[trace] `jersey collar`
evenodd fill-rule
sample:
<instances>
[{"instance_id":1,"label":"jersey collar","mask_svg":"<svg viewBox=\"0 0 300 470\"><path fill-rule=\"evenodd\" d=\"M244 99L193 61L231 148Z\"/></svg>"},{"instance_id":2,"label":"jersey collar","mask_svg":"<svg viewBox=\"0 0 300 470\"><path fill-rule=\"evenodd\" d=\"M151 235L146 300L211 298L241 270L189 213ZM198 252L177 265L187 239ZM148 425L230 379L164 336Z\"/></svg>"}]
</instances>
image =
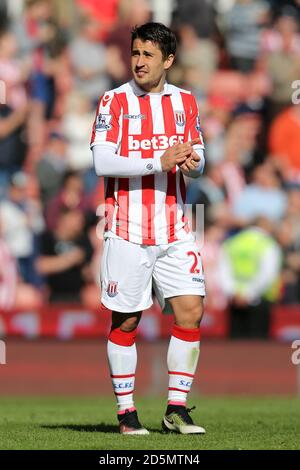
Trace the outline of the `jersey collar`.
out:
<instances>
[{"instance_id":1,"label":"jersey collar","mask_svg":"<svg viewBox=\"0 0 300 470\"><path fill-rule=\"evenodd\" d=\"M137 83L132 79L129 83L135 95L139 97L149 95L151 95L151 93L149 93L139 87ZM169 84L166 82L165 81L163 91L160 93L153 93L156 95L171 95L172 93L170 89Z\"/></svg>"}]
</instances>

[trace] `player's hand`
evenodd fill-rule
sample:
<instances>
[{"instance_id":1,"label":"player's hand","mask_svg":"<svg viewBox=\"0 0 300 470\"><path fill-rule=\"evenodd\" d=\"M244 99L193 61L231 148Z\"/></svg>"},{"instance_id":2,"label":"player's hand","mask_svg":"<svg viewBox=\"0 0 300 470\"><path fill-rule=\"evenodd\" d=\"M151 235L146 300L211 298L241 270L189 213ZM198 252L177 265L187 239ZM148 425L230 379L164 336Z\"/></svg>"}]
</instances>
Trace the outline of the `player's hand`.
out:
<instances>
[{"instance_id":1,"label":"player's hand","mask_svg":"<svg viewBox=\"0 0 300 470\"><path fill-rule=\"evenodd\" d=\"M194 151L192 151L191 155L181 164L179 165L181 170L185 173L183 174L188 174L189 172L194 170L198 168L200 163L201 157Z\"/></svg>"},{"instance_id":2,"label":"player's hand","mask_svg":"<svg viewBox=\"0 0 300 470\"><path fill-rule=\"evenodd\" d=\"M161 158L162 171L165 172L171 171L174 167L174 166L179 165L186 161L187 158L191 156L193 150L192 146L200 143L200 139L198 138L182 144L178 143L176 144L165 151Z\"/></svg>"}]
</instances>

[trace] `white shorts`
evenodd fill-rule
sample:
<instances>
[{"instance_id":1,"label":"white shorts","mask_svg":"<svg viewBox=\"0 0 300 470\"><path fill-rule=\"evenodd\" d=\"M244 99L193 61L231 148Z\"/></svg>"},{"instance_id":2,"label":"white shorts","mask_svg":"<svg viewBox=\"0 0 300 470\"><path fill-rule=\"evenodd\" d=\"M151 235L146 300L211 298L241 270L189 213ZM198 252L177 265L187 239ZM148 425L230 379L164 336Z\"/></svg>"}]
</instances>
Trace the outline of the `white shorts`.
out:
<instances>
[{"instance_id":1,"label":"white shorts","mask_svg":"<svg viewBox=\"0 0 300 470\"><path fill-rule=\"evenodd\" d=\"M166 299L176 296L185 295L194 295L205 296L205 283L200 253L192 234L188 239L176 241L170 244L152 246L136 244L119 238L106 238L101 263L101 300L103 305L109 309L120 312L131 313L147 309L153 304L152 295L152 286L162 309L166 311Z\"/></svg>"}]
</instances>

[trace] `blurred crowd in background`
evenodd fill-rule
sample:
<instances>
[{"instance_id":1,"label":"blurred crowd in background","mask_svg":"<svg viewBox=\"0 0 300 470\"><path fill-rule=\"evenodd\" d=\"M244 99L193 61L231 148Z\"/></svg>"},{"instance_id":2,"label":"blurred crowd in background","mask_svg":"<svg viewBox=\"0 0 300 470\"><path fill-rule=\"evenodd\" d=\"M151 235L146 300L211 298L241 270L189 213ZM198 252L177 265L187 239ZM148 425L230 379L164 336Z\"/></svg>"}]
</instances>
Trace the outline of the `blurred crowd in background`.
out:
<instances>
[{"instance_id":1,"label":"blurred crowd in background","mask_svg":"<svg viewBox=\"0 0 300 470\"><path fill-rule=\"evenodd\" d=\"M133 26L152 20L164 22L176 32L179 44L177 58L168 78L171 83L192 91L198 100L206 150L206 171L200 179L188 180L187 201L190 205L205 204L205 242L202 251L207 287L207 302L212 308L225 309L229 304L233 317L245 310L244 323L249 312L254 323L253 308L262 318L273 303L300 304L300 103L300 1L214 0L0 0L0 309L37 307L45 302L80 302L88 307L97 307L99 303L99 263L102 248L95 229L99 220L96 214L97 206L103 202L103 182L95 176L89 144L97 101L104 91L116 87L130 79L130 32ZM251 328L250 324L239 324L237 319L236 329Z\"/></svg>"}]
</instances>

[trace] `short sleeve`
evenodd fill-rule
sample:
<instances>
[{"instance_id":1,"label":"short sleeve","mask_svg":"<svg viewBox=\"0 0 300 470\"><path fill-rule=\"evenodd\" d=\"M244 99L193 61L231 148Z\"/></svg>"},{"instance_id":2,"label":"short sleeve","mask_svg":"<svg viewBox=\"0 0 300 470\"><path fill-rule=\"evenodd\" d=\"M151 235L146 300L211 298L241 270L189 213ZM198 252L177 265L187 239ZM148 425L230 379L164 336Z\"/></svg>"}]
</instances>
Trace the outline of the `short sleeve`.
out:
<instances>
[{"instance_id":1,"label":"short sleeve","mask_svg":"<svg viewBox=\"0 0 300 470\"><path fill-rule=\"evenodd\" d=\"M190 113L187 117L186 127L185 131L187 140L192 140L196 138L200 138L200 143L196 145L195 144L195 149L199 148L204 149L204 143L202 134L201 130L200 117L198 107L195 99L193 95L191 95Z\"/></svg>"},{"instance_id":2,"label":"short sleeve","mask_svg":"<svg viewBox=\"0 0 300 470\"><path fill-rule=\"evenodd\" d=\"M121 130L120 127L120 123L121 107L115 92L106 92L100 99L98 105L95 120L93 126L91 141L90 145L91 149L95 145L99 144L112 145L116 150L119 144Z\"/></svg>"}]
</instances>

